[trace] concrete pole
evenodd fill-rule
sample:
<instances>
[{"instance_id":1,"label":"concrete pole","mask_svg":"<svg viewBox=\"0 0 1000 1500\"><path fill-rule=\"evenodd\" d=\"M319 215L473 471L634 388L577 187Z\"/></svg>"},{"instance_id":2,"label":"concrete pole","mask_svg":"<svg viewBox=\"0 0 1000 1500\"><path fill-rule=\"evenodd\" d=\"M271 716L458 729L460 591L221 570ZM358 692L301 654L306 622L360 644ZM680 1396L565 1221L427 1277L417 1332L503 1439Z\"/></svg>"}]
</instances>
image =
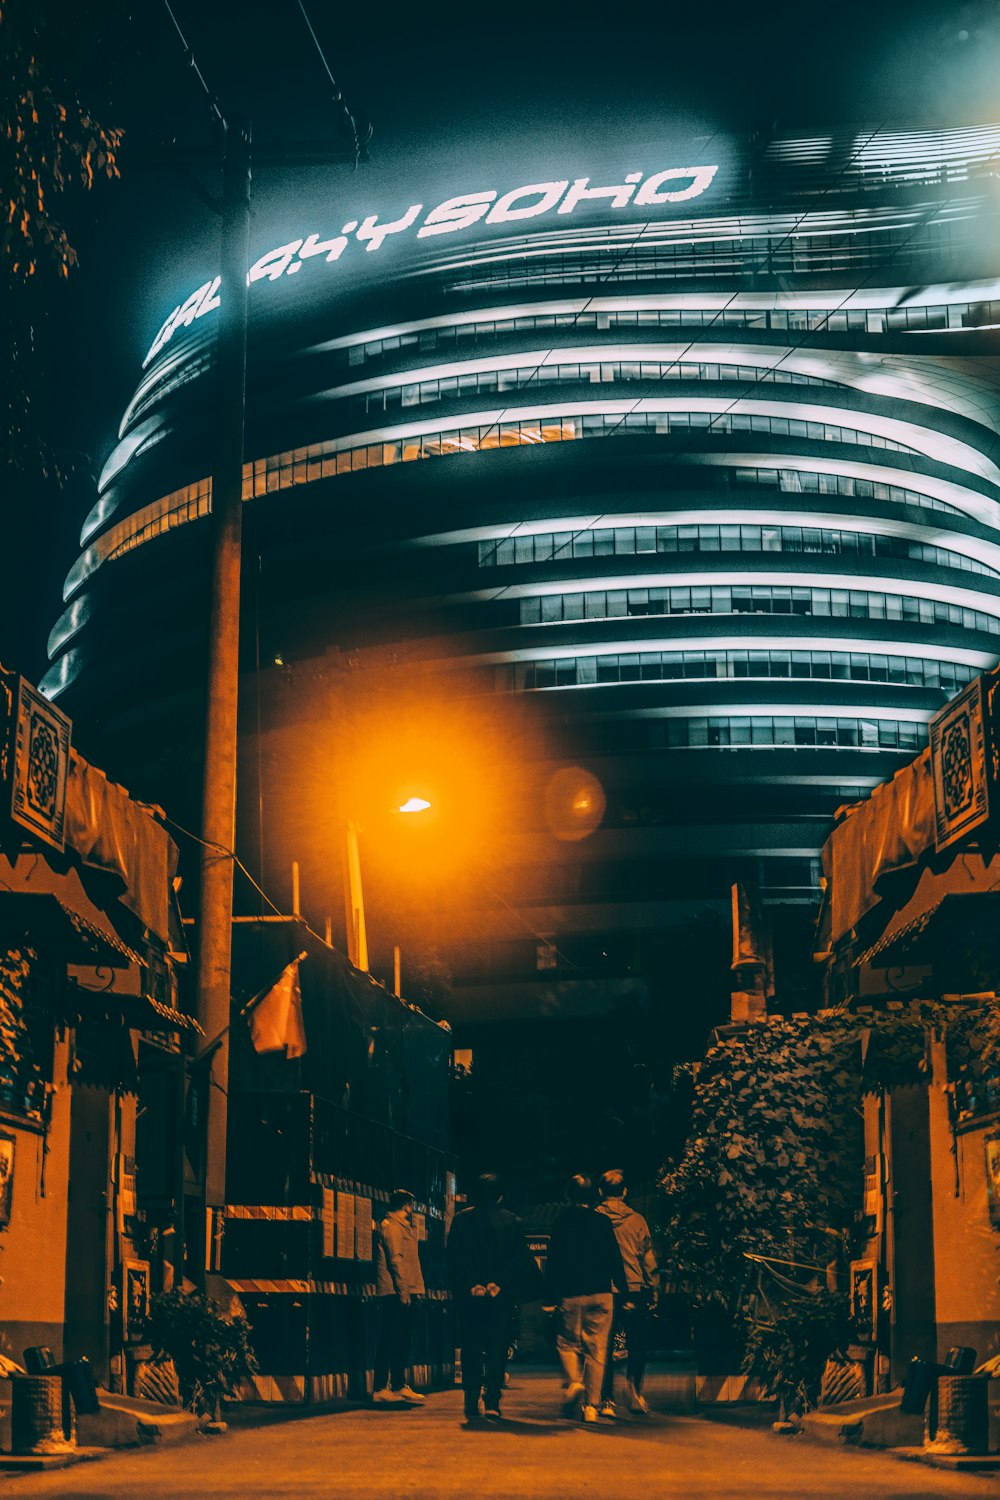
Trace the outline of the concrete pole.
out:
<instances>
[{"instance_id":1,"label":"concrete pole","mask_svg":"<svg viewBox=\"0 0 1000 1500\"><path fill-rule=\"evenodd\" d=\"M347 820L344 854L345 877L344 882L346 926L349 960L355 967L367 972L369 968L369 961L360 860L358 826L353 820Z\"/></svg>"},{"instance_id":2,"label":"concrete pole","mask_svg":"<svg viewBox=\"0 0 1000 1500\"><path fill-rule=\"evenodd\" d=\"M205 1268L212 1263L209 1240L214 1211L226 1203L227 1102L231 989L231 958L236 789L241 550L250 191L250 122L235 120L227 127L224 158L221 290L216 358L216 454L212 477L213 564L203 781L201 893L198 930L197 1008L199 1021L207 1037L223 1033L213 1058L206 1098L206 1130L203 1191L206 1241Z\"/></svg>"}]
</instances>

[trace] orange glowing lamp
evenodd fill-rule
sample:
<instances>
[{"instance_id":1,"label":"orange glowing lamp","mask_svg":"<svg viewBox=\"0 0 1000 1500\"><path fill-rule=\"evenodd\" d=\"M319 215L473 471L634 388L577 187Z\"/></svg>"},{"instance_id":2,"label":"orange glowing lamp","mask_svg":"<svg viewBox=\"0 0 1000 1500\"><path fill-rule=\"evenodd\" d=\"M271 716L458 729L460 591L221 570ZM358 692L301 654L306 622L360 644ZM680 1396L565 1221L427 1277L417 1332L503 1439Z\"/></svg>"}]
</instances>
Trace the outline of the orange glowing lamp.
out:
<instances>
[{"instance_id":1,"label":"orange glowing lamp","mask_svg":"<svg viewBox=\"0 0 1000 1500\"><path fill-rule=\"evenodd\" d=\"M432 804L428 801L418 796L411 796L408 800L399 806L398 812L410 814L421 812L430 809Z\"/></svg>"}]
</instances>

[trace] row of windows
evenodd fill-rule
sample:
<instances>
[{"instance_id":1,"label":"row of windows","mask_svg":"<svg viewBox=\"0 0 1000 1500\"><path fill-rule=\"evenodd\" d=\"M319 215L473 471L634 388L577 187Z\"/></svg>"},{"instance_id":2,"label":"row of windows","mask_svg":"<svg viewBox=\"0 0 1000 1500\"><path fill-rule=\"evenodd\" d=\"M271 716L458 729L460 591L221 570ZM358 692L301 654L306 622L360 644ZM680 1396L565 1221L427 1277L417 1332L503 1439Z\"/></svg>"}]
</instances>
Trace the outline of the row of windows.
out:
<instances>
[{"instance_id":1,"label":"row of windows","mask_svg":"<svg viewBox=\"0 0 1000 1500\"><path fill-rule=\"evenodd\" d=\"M581 437L623 435L646 428L647 414L632 413L626 418L592 415L541 422L506 423L445 434L438 433L402 442L367 444L337 452L335 442L323 441L244 464L243 497L249 499L347 472L438 455L499 447L572 440ZM784 493L818 493L905 504L956 515L964 514L961 508L909 488L848 475L802 471L798 469L717 465L699 468L690 481L701 488L750 489L772 488ZM67 595L105 559L118 556L176 526L209 513L212 481L205 479L168 494L118 524L88 548L71 571L66 586ZM867 441L867 435L854 434L859 441ZM678 465L677 478L687 478Z\"/></svg>"},{"instance_id":2,"label":"row of windows","mask_svg":"<svg viewBox=\"0 0 1000 1500\"><path fill-rule=\"evenodd\" d=\"M661 587L605 590L535 596L520 600L521 624L556 623L609 618L703 614L767 614L869 619L933 625L955 625L992 634L1000 634L1000 622L993 615L942 601L855 590L762 585L732 586Z\"/></svg>"},{"instance_id":3,"label":"row of windows","mask_svg":"<svg viewBox=\"0 0 1000 1500\"><path fill-rule=\"evenodd\" d=\"M842 383L776 368L667 361L595 361L538 365L516 369L484 371L438 378L368 392L349 401L350 409L370 414L387 412L472 395L491 395L558 384L657 383L664 379L773 383L842 388Z\"/></svg>"},{"instance_id":4,"label":"row of windows","mask_svg":"<svg viewBox=\"0 0 1000 1500\"><path fill-rule=\"evenodd\" d=\"M847 228L839 235L791 235L779 225L771 235L744 234L738 237L620 243L608 240L600 249L549 255L539 259L527 258L519 248L511 250L506 261L490 260L488 270L482 270L477 257L468 274L449 281L448 291L467 295L502 294L537 285L565 287L596 284L608 285L709 277L734 280L751 272L769 277L833 275L842 284L854 284L892 259L893 274L913 284L926 279L927 267L949 263L968 246L969 225L943 223L940 218L908 233L903 225L887 227L887 232ZM944 216L948 205L940 205L939 215Z\"/></svg>"},{"instance_id":5,"label":"row of windows","mask_svg":"<svg viewBox=\"0 0 1000 1500\"><path fill-rule=\"evenodd\" d=\"M686 553L756 552L916 560L1000 578L999 571L963 554L910 539L816 527L732 524L692 524L679 526L620 527L538 534L520 534L478 544L480 566L538 563L588 557Z\"/></svg>"},{"instance_id":6,"label":"row of windows","mask_svg":"<svg viewBox=\"0 0 1000 1500\"><path fill-rule=\"evenodd\" d=\"M243 497L249 499L338 474L436 455L499 447L572 440L578 437L609 436L645 428L646 414L631 414L625 419L598 415L541 422L506 423L400 442L369 444L337 452L333 442L320 442L244 464ZM819 493L913 505L950 514L963 515L958 507L911 489L853 476L774 468L721 465L699 469L693 481L702 487L736 489L772 488L784 493ZM210 513L211 480L205 479L168 494L116 525L89 547L70 571L65 590L66 597L107 558L114 558L179 525Z\"/></svg>"},{"instance_id":7,"label":"row of windows","mask_svg":"<svg viewBox=\"0 0 1000 1500\"><path fill-rule=\"evenodd\" d=\"M763 747L780 746L822 748L848 747L916 752L926 741L925 725L906 721L802 716L776 717L738 717L670 718L665 721L665 744L667 748L731 747L736 746Z\"/></svg>"},{"instance_id":8,"label":"row of windows","mask_svg":"<svg viewBox=\"0 0 1000 1500\"><path fill-rule=\"evenodd\" d=\"M894 684L939 689L951 695L971 681L979 669L959 663L895 655L822 651L769 650L765 651L730 650L726 651L645 652L562 658L497 667L498 685L505 689L538 689L644 681L746 679L844 680Z\"/></svg>"},{"instance_id":9,"label":"row of windows","mask_svg":"<svg viewBox=\"0 0 1000 1500\"><path fill-rule=\"evenodd\" d=\"M107 558L116 558L158 535L166 531L209 514L211 510L212 480L206 478L171 493L149 506L128 521L115 528L97 545L112 544L106 554Z\"/></svg>"},{"instance_id":10,"label":"row of windows","mask_svg":"<svg viewBox=\"0 0 1000 1500\"><path fill-rule=\"evenodd\" d=\"M489 425L441 431L334 451L333 442L319 443L253 461L244 471L244 498L250 498L337 474L462 452L648 432L665 434L710 428L713 432L754 431L783 436L814 437L904 451L914 451L874 434L823 424L778 418L702 413L629 413L624 415L597 413L532 420L495 422Z\"/></svg>"},{"instance_id":11,"label":"row of windows","mask_svg":"<svg viewBox=\"0 0 1000 1500\"><path fill-rule=\"evenodd\" d=\"M974 327L1000 322L1000 301L933 306L854 310L794 309L782 310L735 308L713 309L679 308L639 310L589 308L576 313L526 315L509 318L487 318L473 322L409 332L350 345L340 352L344 363L353 367L410 348L424 352L464 350L514 332L543 332L561 329L598 330L657 328L741 327L783 332L816 331L878 333L890 331Z\"/></svg>"},{"instance_id":12,"label":"row of windows","mask_svg":"<svg viewBox=\"0 0 1000 1500\"><path fill-rule=\"evenodd\" d=\"M798 469L783 469L734 467L717 471L732 488L775 488L784 493L817 493L913 505L954 515L963 515L961 508L931 496L900 486L848 475L809 472Z\"/></svg>"},{"instance_id":13,"label":"row of windows","mask_svg":"<svg viewBox=\"0 0 1000 1500\"><path fill-rule=\"evenodd\" d=\"M638 858L626 860L582 860L571 863L518 864L507 887L511 903L554 907L578 901L591 902L644 899L650 900L712 886L719 895L729 891L731 881L766 874L768 886L809 888L817 883L820 862L801 856L775 856L758 859L745 856ZM535 954L536 968L551 971L580 951L578 944L567 944L561 935L557 941L539 939ZM602 941L593 957L606 965L618 949L619 963L633 957L620 935L614 946Z\"/></svg>"},{"instance_id":14,"label":"row of windows","mask_svg":"<svg viewBox=\"0 0 1000 1500\"><path fill-rule=\"evenodd\" d=\"M627 436L645 432L667 435L697 431L722 435L745 432L830 442L842 442L912 453L916 450L876 434L845 427L786 418L728 413L690 412L673 413L633 412L620 414L599 412L578 415L508 421L414 435L392 441L363 445L334 452L332 443L322 443L253 461L252 488L244 477L245 499L330 475L454 453L600 437Z\"/></svg>"},{"instance_id":15,"label":"row of windows","mask_svg":"<svg viewBox=\"0 0 1000 1500\"><path fill-rule=\"evenodd\" d=\"M211 368L214 358L213 350L210 348L196 355L175 355L169 366L154 374L149 374L144 378L126 410L121 426L122 433L151 407L173 391L201 377Z\"/></svg>"},{"instance_id":16,"label":"row of windows","mask_svg":"<svg viewBox=\"0 0 1000 1500\"><path fill-rule=\"evenodd\" d=\"M433 446L444 442L441 434L434 435L426 450L421 442L373 444L336 452L332 442L317 443L244 464L243 497L248 499L343 473L443 453L469 451L472 443L464 433L451 434L447 446ZM699 469L692 481L702 487L744 490L768 488L791 494L816 493L912 505L954 515L964 514L958 507L908 488L854 476L789 469L721 465ZM116 557L178 525L210 513L211 480L205 479L168 494L112 528L85 552L71 571L66 588L67 595L105 559ZM586 418L582 427L576 418L538 425L505 423L485 430L471 429L477 436L482 432L481 448L530 443L571 440L578 435L597 435L591 429L592 418Z\"/></svg>"}]
</instances>

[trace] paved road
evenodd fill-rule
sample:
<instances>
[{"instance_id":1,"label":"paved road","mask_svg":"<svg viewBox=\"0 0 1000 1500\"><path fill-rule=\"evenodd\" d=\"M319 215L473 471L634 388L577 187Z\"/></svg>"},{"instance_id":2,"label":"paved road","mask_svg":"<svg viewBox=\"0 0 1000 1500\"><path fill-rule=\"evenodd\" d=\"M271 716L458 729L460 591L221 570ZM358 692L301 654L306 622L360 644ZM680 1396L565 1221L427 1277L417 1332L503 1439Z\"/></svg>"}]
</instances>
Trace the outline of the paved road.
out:
<instances>
[{"instance_id":1,"label":"paved road","mask_svg":"<svg viewBox=\"0 0 1000 1500\"><path fill-rule=\"evenodd\" d=\"M423 1410L353 1410L234 1431L217 1438L200 1437L172 1447L124 1453L59 1472L0 1481L11 1497L57 1496L62 1500L183 1500L202 1495L221 1500L285 1500L334 1495L341 1500L378 1500L382 1496L426 1500L447 1496L548 1500L663 1500L844 1500L848 1495L863 1500L930 1500L934 1497L987 1497L1000 1495L1000 1479L946 1473L877 1453L815 1444L802 1437L779 1437L766 1428L749 1430L720 1421L654 1411L650 1417L584 1428L560 1419L555 1375L518 1371L506 1398L502 1426L471 1428L462 1424L459 1392L431 1396Z\"/></svg>"}]
</instances>

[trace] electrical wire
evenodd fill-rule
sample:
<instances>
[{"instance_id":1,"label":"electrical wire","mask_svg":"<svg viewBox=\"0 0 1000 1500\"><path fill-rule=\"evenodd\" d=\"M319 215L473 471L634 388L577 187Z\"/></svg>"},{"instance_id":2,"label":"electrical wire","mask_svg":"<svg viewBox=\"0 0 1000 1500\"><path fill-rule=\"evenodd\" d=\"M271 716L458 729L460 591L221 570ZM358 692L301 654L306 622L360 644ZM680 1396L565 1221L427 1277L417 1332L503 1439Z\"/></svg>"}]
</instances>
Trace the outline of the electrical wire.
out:
<instances>
[{"instance_id":1,"label":"electrical wire","mask_svg":"<svg viewBox=\"0 0 1000 1500\"><path fill-rule=\"evenodd\" d=\"M235 852L216 842L206 840L164 814L162 819L166 824L205 849L216 851L219 855L231 860L276 915L287 916L254 878ZM557 956L565 967L573 969L583 977L588 977L588 973L565 954L548 938L538 932L518 910L501 895L484 884L482 889L514 915L539 943L545 943ZM326 938L315 931L300 914L295 919L307 932L324 946L328 946Z\"/></svg>"},{"instance_id":2,"label":"electrical wire","mask_svg":"<svg viewBox=\"0 0 1000 1500\"><path fill-rule=\"evenodd\" d=\"M184 50L187 63L204 93L215 121L221 128L226 129L226 122L216 97L207 82L174 12L169 0L163 0L165 8Z\"/></svg>"},{"instance_id":3,"label":"electrical wire","mask_svg":"<svg viewBox=\"0 0 1000 1500\"><path fill-rule=\"evenodd\" d=\"M634 412L639 403L648 398L649 391L658 386L668 377L668 373L683 361L697 340L692 337L683 350L662 368L660 375L652 382L648 383L644 389L634 400L628 411L622 414L621 419L611 431L616 432L628 415ZM837 175L819 196L819 198L811 201L809 208L805 209L785 235L769 252L772 257L789 239L793 237L803 222L815 211L816 205L827 193L832 192L837 183L856 158L852 156L843 163ZM652 220L648 219L640 228L634 238L599 284L605 286L612 281L617 271L638 244L652 224ZM702 325L702 332L715 326L741 293L737 288L715 314L707 325ZM529 386L531 381L545 366L548 359L555 351L554 345L545 354L537 366L532 370L525 387ZM496 553L501 541L508 540L514 536L523 522L519 522L505 537L498 538L492 553L487 554L486 561ZM588 311L593 303L596 293L593 293L574 317L572 327L576 326L577 320ZM883 127L880 125L856 151L863 151L877 136ZM716 131L708 140L706 150L710 149L720 131ZM604 515L599 515L591 521L590 529L602 519ZM509 406L499 416L494 426L502 422ZM582 534L582 531L574 534L565 545L571 545L576 536ZM735 404L744 397L742 392L731 404ZM714 415L717 417L725 415L731 408ZM669 461L674 461L676 450ZM496 598L503 597L501 593L494 596ZM707 428L699 430L710 430L711 422ZM737 219L741 221L742 215L737 215Z\"/></svg>"},{"instance_id":4,"label":"electrical wire","mask_svg":"<svg viewBox=\"0 0 1000 1500\"><path fill-rule=\"evenodd\" d=\"M303 0L297 0L299 10L313 43L321 64L326 74L332 90L332 100L340 109L351 133L353 140L355 160L354 164L356 170L360 160L361 143L355 117L344 101L342 92L329 66L321 44L309 17Z\"/></svg>"},{"instance_id":5,"label":"electrical wire","mask_svg":"<svg viewBox=\"0 0 1000 1500\"><path fill-rule=\"evenodd\" d=\"M831 318L843 309L850 300L897 259L926 227L931 217L945 211L956 197L954 193L944 199L934 201L905 238L872 266L867 275L850 288L836 305L829 309L814 327L804 330L799 338L771 365L752 381L745 383L738 394L703 427L696 430L700 436L706 433L741 402L747 399L795 354L826 328ZM868 149L885 127L883 121L844 162L831 182L768 253L772 255L789 241L826 195L832 192L860 153ZM683 361L698 340L692 337L685 346L637 396L611 432L617 431L628 416L669 376L669 372ZM604 511L591 518L587 526L576 530L553 553L554 558L572 546L576 539L599 524L609 513ZM512 539L526 522L522 520L496 540L492 549L481 562L481 566L495 556L502 542ZM603 279L605 285L651 224L647 220L627 249ZM702 329L711 329L724 315L741 292L737 289ZM508 583L484 595L484 603L496 603L517 585ZM693 440L669 453L666 463L673 464L693 450ZM552 346L533 369L526 385L542 370L556 349ZM593 303L595 292L574 317L574 324ZM446 602L448 595L440 594L433 602L432 607ZM999 149L983 165L988 165L1000 158ZM510 408L506 407L493 425L500 423Z\"/></svg>"},{"instance_id":6,"label":"electrical wire","mask_svg":"<svg viewBox=\"0 0 1000 1500\"><path fill-rule=\"evenodd\" d=\"M805 330L797 341L789 347L773 365L766 368L753 380L743 385L738 394L718 412L711 414L711 419L704 428L696 429L700 436L712 430L716 423L728 415L780 369L785 361L805 345L814 335L827 325L831 316L840 311L871 277L880 272L910 241L912 234L893 253L887 260L872 268L867 278L848 291L836 306L829 309L815 328ZM643 388L607 435L614 435L645 400L669 378L669 372L683 362L705 330L717 325L741 294L741 289L736 289L701 330L697 338L691 338L683 349L667 364L662 367L660 374ZM834 179L798 218L769 252L772 257L795 236L799 228L816 210L817 204L832 191L859 154L871 145L883 128L883 121L843 164ZM572 533L553 554L553 558L574 544L577 538L595 527L609 514L605 511L592 518L588 526ZM687 443L672 450L667 460L672 465L695 448L693 436ZM498 602L515 584L507 584L488 596L487 602ZM506 536L498 539L492 555L496 553L501 541L514 537L522 521ZM926 220L921 219L915 227L913 235L923 229ZM946 205L934 204L932 210L936 212ZM544 368L544 361L537 368Z\"/></svg>"}]
</instances>

